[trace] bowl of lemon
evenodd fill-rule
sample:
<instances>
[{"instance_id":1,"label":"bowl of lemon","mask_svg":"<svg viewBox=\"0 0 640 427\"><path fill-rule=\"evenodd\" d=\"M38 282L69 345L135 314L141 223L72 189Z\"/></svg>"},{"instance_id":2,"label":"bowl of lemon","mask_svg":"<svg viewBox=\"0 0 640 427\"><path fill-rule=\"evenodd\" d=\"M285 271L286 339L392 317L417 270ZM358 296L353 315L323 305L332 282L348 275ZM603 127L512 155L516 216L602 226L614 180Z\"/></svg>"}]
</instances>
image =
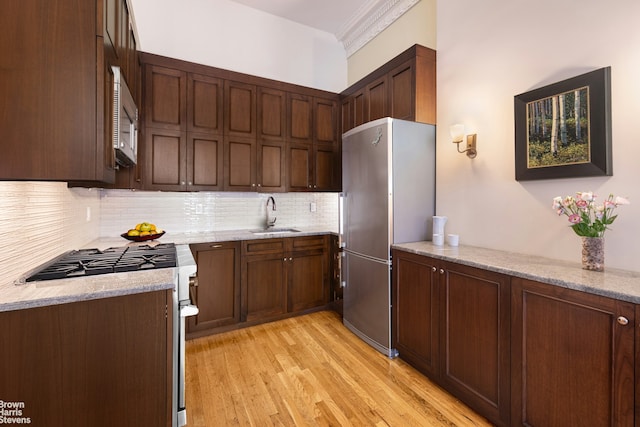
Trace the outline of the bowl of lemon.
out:
<instances>
[{"instance_id":1,"label":"bowl of lemon","mask_svg":"<svg viewBox=\"0 0 640 427\"><path fill-rule=\"evenodd\" d=\"M137 224L134 228L130 229L125 233L120 236L128 240L137 242L153 240L160 238L161 236L165 234L165 231L157 227L155 224L147 222L143 222Z\"/></svg>"}]
</instances>

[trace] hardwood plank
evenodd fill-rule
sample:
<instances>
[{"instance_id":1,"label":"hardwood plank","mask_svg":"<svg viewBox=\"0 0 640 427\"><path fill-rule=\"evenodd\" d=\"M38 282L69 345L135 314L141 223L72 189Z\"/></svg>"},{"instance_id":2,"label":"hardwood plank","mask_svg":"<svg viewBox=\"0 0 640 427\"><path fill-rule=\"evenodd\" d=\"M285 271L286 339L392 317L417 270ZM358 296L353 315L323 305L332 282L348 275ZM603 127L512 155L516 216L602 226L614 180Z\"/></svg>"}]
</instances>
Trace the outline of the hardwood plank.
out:
<instances>
[{"instance_id":1,"label":"hardwood plank","mask_svg":"<svg viewBox=\"0 0 640 427\"><path fill-rule=\"evenodd\" d=\"M188 410L188 427L265 425L288 426L487 426L492 425L400 359L390 359L374 350L344 327L338 314L329 310L187 341L186 352L186 402Z\"/></svg>"}]
</instances>

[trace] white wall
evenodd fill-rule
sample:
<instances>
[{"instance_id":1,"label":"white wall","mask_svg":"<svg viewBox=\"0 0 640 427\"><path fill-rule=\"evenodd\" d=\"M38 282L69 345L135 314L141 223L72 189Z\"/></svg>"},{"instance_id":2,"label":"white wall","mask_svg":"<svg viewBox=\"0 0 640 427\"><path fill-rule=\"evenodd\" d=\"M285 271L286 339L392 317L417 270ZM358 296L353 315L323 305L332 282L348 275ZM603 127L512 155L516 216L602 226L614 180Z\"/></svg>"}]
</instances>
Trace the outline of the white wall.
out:
<instances>
[{"instance_id":1,"label":"white wall","mask_svg":"<svg viewBox=\"0 0 640 427\"><path fill-rule=\"evenodd\" d=\"M410 47L417 44L434 49L436 48L436 0L421 0L397 20L364 46L348 58L348 87Z\"/></svg>"},{"instance_id":2,"label":"white wall","mask_svg":"<svg viewBox=\"0 0 640 427\"><path fill-rule=\"evenodd\" d=\"M636 22L640 13L640 1L625 0L604 4L600 1L542 0L535 2L516 0L507 2L500 0L444 0L438 2L437 21L438 80L437 213L449 217L446 231L460 233L462 243L580 262L580 240L567 226L566 217L557 217L550 207L553 196L591 190L602 196L613 193L630 197L632 205L619 208L619 217L605 236L606 266L640 271L640 239L640 188L637 184L639 176L640 146L635 128L640 116L640 105L637 100L640 89L640 30ZM613 176L517 182L514 177L514 127L513 96L529 90L605 66L612 67L612 112ZM466 124L469 133L478 133L478 156L474 161L457 153L449 135L448 126L458 122Z\"/></svg>"},{"instance_id":3,"label":"white wall","mask_svg":"<svg viewBox=\"0 0 640 427\"><path fill-rule=\"evenodd\" d=\"M346 55L341 43L332 34L301 25L227 0L191 0L184 2L165 0L132 0L133 8L138 30L141 50L148 52L225 69L339 93L346 87L347 75Z\"/></svg>"}]
</instances>

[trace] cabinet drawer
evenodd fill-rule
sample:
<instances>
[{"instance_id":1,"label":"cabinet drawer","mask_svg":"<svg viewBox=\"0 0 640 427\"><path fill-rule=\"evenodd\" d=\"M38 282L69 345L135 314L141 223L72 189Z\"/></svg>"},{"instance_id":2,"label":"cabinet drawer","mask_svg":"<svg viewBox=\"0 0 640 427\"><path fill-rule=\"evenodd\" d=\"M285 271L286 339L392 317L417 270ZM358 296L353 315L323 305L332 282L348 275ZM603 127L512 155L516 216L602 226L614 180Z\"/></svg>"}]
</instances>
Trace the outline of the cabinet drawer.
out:
<instances>
[{"instance_id":1,"label":"cabinet drawer","mask_svg":"<svg viewBox=\"0 0 640 427\"><path fill-rule=\"evenodd\" d=\"M274 239L259 239L255 240L243 241L242 246L242 256L250 255L267 254L279 253L283 253L285 249L285 240L281 238Z\"/></svg>"},{"instance_id":2,"label":"cabinet drawer","mask_svg":"<svg viewBox=\"0 0 640 427\"><path fill-rule=\"evenodd\" d=\"M312 249L323 249L326 242L325 235L318 235L316 236L308 236L292 238L291 241L291 249L294 251L302 251Z\"/></svg>"}]
</instances>

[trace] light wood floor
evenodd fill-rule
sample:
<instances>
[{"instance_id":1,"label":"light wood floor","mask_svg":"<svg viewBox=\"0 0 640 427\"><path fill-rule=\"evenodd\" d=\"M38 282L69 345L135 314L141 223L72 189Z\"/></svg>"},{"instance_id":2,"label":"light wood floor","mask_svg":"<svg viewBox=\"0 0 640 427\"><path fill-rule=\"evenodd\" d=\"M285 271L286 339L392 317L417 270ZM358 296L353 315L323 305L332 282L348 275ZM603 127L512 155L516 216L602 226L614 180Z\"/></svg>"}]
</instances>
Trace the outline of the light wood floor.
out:
<instances>
[{"instance_id":1,"label":"light wood floor","mask_svg":"<svg viewBox=\"0 0 640 427\"><path fill-rule=\"evenodd\" d=\"M431 382L400 359L390 359L374 350L343 326L339 315L329 310L189 341L186 347L186 402L189 427L248 426L491 426L488 422Z\"/></svg>"}]
</instances>

